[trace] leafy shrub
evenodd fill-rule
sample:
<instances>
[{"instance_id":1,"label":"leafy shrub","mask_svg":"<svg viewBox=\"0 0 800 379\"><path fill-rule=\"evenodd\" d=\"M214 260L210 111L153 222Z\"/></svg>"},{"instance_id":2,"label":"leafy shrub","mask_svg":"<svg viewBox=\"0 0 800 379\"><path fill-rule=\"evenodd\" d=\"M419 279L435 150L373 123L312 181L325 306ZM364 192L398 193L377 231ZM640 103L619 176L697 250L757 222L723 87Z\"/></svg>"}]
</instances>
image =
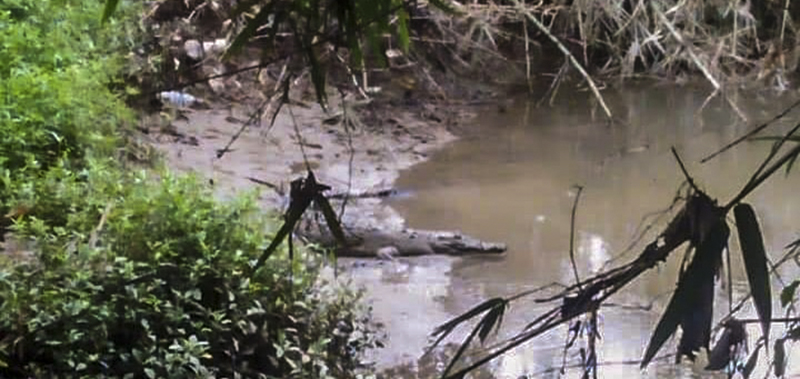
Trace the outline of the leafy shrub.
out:
<instances>
[{"instance_id":1,"label":"leafy shrub","mask_svg":"<svg viewBox=\"0 0 800 379\"><path fill-rule=\"evenodd\" d=\"M114 29L101 29L99 17L102 1L13 0L0 3L0 83L0 177L4 178L0 187L0 214L8 213L7 205L10 194L9 181L34 181L52 167L58 165L77 170L81 168L87 155L106 156L113 154L117 143L116 131L119 125L131 118L131 114L117 95L108 90L114 76L123 67L122 50L136 42L136 24L129 22L116 25ZM137 8L128 5L121 13L129 14Z\"/></svg>"},{"instance_id":2,"label":"leafy shrub","mask_svg":"<svg viewBox=\"0 0 800 379\"><path fill-rule=\"evenodd\" d=\"M17 237L37 240L38 259L18 264L0 272L0 349L3 365L22 368L5 374L45 376L94 375L150 377L265 376L274 377L345 377L357 367L359 354L375 342L366 322L366 313L354 305L359 294L342 287L321 291L315 256L301 255L292 262L285 251L272 257L269 264L250 278L248 269L269 241L264 235L266 224L275 222L258 211L252 196L229 204L220 204L192 177L177 178L165 172L156 184L143 173L123 175L92 165L84 179L67 175L51 182L63 188L50 192L52 204L76 204L74 208L65 208L64 227L50 227L35 217L23 217L16 225ZM109 176L117 176L117 185L96 187L93 183L111 183Z\"/></svg>"},{"instance_id":3,"label":"leafy shrub","mask_svg":"<svg viewBox=\"0 0 800 379\"><path fill-rule=\"evenodd\" d=\"M325 283L319 277L320 260L301 251L293 260L282 250L253 276L249 269L269 240L265 234L278 220L259 211L251 195L225 205L214 200L211 191L193 177L176 177L167 172L126 172L114 157L121 140L116 136L131 113L110 89L122 66L121 52L136 41L136 2L124 2L128 7L116 13L118 23L104 29L99 24L102 0L10 0L0 2L0 141L0 241L13 221L13 239L32 248L33 257L15 262L0 254L0 377L348 377L358 365L358 354L375 343L355 291Z\"/></svg>"}]
</instances>

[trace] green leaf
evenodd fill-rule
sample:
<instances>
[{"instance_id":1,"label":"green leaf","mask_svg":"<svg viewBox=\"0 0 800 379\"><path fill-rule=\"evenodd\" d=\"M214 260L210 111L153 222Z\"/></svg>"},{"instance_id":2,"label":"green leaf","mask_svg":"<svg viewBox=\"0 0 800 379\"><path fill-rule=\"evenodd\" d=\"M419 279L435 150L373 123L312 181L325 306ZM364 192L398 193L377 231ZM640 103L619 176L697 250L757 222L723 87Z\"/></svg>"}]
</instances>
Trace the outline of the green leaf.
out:
<instances>
[{"instance_id":1,"label":"green leaf","mask_svg":"<svg viewBox=\"0 0 800 379\"><path fill-rule=\"evenodd\" d=\"M106 0L106 1L102 16L102 22L104 23L108 21L115 10L118 4L119 0Z\"/></svg>"},{"instance_id":2,"label":"green leaf","mask_svg":"<svg viewBox=\"0 0 800 379\"><path fill-rule=\"evenodd\" d=\"M144 368L144 372L147 377L151 379L152 379L156 378L156 374L154 370L151 368Z\"/></svg>"},{"instance_id":3,"label":"green leaf","mask_svg":"<svg viewBox=\"0 0 800 379\"><path fill-rule=\"evenodd\" d=\"M737 205L734 209L735 218L746 271L750 288L759 318L761 322L762 330L765 339L768 339L772 315L772 301L768 267L766 254L763 241L763 236L753 208L749 204L743 203Z\"/></svg>"},{"instance_id":4,"label":"green leaf","mask_svg":"<svg viewBox=\"0 0 800 379\"><path fill-rule=\"evenodd\" d=\"M397 22L396 27L397 33L398 43L402 51L407 54L409 49L410 41L408 26L409 17L407 12L402 9L397 12Z\"/></svg>"},{"instance_id":5,"label":"green leaf","mask_svg":"<svg viewBox=\"0 0 800 379\"><path fill-rule=\"evenodd\" d=\"M795 295L797 289L800 284L800 280L796 280L784 288L781 292L780 298L782 307L786 307L794 299Z\"/></svg>"}]
</instances>

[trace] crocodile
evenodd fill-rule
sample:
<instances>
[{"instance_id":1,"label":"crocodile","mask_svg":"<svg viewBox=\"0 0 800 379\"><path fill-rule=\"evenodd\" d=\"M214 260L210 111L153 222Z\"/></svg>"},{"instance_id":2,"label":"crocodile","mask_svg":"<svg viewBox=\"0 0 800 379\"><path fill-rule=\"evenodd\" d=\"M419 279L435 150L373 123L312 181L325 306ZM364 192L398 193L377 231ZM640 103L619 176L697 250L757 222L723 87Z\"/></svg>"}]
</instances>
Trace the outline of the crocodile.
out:
<instances>
[{"instance_id":1,"label":"crocodile","mask_svg":"<svg viewBox=\"0 0 800 379\"><path fill-rule=\"evenodd\" d=\"M432 255L436 254L457 256L468 255L496 255L504 253L507 248L505 244L501 243L483 241L456 231L445 231L404 229L392 232L373 228L345 228L346 245L338 244L333 236L326 228L315 227L299 229L296 233L309 242L331 250L338 256L366 258L390 258L396 256L411 256Z\"/></svg>"}]
</instances>

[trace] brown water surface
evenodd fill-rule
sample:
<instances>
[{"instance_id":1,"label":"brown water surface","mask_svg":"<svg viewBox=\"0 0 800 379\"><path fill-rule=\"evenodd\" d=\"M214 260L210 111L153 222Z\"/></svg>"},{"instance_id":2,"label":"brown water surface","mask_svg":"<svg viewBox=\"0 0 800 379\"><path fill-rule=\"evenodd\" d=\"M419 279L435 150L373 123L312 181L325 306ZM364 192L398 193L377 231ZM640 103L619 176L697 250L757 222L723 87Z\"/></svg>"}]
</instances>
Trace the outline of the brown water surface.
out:
<instances>
[{"instance_id":1,"label":"brown water surface","mask_svg":"<svg viewBox=\"0 0 800 379\"><path fill-rule=\"evenodd\" d=\"M552 107L537 107L523 99L504 112L492 107L478 109L479 116L462 131L463 138L401 175L396 186L415 195L389 202L406 218L408 227L428 229L458 229L486 240L503 241L510 246L504 259L463 258L432 266L447 273L416 275L415 280L432 279L430 285L416 283L417 292L405 292L392 307L394 313L406 303L417 314L388 327L390 339L402 345L418 343L432 327L490 297L505 296L553 282L569 283L575 280L569 261L570 212L578 184L584 188L577 213L576 256L581 277L632 259L641 249L641 243L618 261L608 262L626 249L640 230L642 218L668 208L684 178L669 149L674 145L699 185L723 203L732 198L769 150L767 142L747 142L704 165L699 160L791 104L794 95L752 94L733 97L751 121L742 122L724 101L715 98L699 111L709 91L701 88L647 86L605 91L606 100L621 122L606 124L587 92L563 94ZM608 363L639 359L674 285L680 258L678 252L665 264L634 282L630 288L612 298L610 302L627 307L605 307L601 313L603 339L600 345L600 360ZM794 173L787 178L778 174L748 198L760 216L769 253L774 260L783 254L782 247L797 238L800 227L800 174ZM564 329L540 338L491 365L496 377L513 378L561 365ZM670 361L640 372L637 365L612 364L601 368L601 377L683 377L706 376L699 365L672 366ZM506 318L500 337L512 335L546 307L524 300L514 304ZM748 286L738 258L734 256L734 298L741 297ZM720 317L728 310L726 290L720 288L715 310ZM800 115L792 112L789 120L771 129L770 136L786 130ZM671 214L665 214L654 230L658 230ZM655 235L651 230L643 240L648 243ZM652 310L640 309L655 300ZM800 369L791 361L789 372ZM405 287L389 284L402 293ZM675 351L669 345L662 353ZM566 361L575 362L573 353Z\"/></svg>"}]
</instances>

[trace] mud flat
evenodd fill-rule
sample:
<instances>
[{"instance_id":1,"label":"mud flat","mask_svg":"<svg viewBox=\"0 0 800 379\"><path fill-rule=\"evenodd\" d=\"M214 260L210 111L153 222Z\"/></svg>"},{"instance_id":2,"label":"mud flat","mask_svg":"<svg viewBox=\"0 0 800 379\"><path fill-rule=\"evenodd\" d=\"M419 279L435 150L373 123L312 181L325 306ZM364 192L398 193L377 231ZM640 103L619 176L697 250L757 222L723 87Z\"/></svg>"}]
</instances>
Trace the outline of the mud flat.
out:
<instances>
[{"instance_id":1,"label":"mud flat","mask_svg":"<svg viewBox=\"0 0 800 379\"><path fill-rule=\"evenodd\" d=\"M417 106L365 105L360 108L356 120L345 125L348 119L341 109L333 109L325 113L318 104L286 105L278 115L272 128L266 122L246 127L219 159L218 154L240 130L249 117L248 109L219 105L210 109L188 110L166 126L153 124L146 129L153 146L160 151L171 169L183 172L192 172L208 179L223 197L260 187L259 199L265 210L281 212L288 203L289 182L305 175L307 161L320 182L332 187L331 193L365 194L392 188L399 172L425 160L430 154L456 138L453 132L458 123L471 116L464 112ZM457 258L445 256L424 256L389 260L339 259L341 277L365 288L367 301L372 305L375 321L382 325L386 333L385 348L373 352L369 358L381 369L401 364L414 366L423 353L431 330L450 316L444 309L444 300L451 288L450 268ZM392 231L403 230L405 221L379 197L352 197L347 200L343 220L348 225ZM332 202L338 210L344 200L338 199Z\"/></svg>"}]
</instances>

